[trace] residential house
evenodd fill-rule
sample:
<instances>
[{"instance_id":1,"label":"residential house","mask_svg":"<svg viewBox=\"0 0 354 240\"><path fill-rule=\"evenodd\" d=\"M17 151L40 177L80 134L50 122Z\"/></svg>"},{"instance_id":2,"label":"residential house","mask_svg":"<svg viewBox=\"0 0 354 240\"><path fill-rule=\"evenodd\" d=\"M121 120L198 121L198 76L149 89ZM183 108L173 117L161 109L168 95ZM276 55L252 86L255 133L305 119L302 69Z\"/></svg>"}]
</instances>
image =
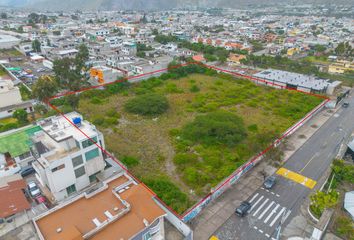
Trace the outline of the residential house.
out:
<instances>
[{"instance_id":1,"label":"residential house","mask_svg":"<svg viewBox=\"0 0 354 240\"><path fill-rule=\"evenodd\" d=\"M22 100L19 88L15 86L12 80L1 80L0 78L0 119L10 117L12 116L15 110L19 109L23 109L27 111L27 113L31 113L35 110L33 110L33 106L31 101L22 101Z\"/></svg>"},{"instance_id":2,"label":"residential house","mask_svg":"<svg viewBox=\"0 0 354 240\"><path fill-rule=\"evenodd\" d=\"M192 233L188 226L178 219L157 200L154 194L141 183L136 182L132 177L125 173L121 173L112 176L102 182L101 186L97 188L83 193L78 196L55 207L49 211L32 219L40 240L56 240L60 239L71 240L81 240L85 239L96 240L126 239L139 240L143 239L160 240L166 239L165 232L165 221L172 221L171 223L178 227L185 237L192 239Z\"/></svg>"},{"instance_id":3,"label":"residential house","mask_svg":"<svg viewBox=\"0 0 354 240\"><path fill-rule=\"evenodd\" d=\"M31 139L34 146L32 149L37 160L32 164L36 171L36 176L40 183L51 192L50 201L60 201L74 193L87 187L96 180L96 175L105 168L104 154L101 150L104 146L104 141L103 136L94 125L83 119L81 115L75 112L71 112L64 116L54 116L38 122L43 130L34 134ZM71 119L72 123L68 123L67 119ZM86 136L90 136L89 140Z\"/></svg>"},{"instance_id":4,"label":"residential house","mask_svg":"<svg viewBox=\"0 0 354 240\"><path fill-rule=\"evenodd\" d=\"M22 213L31 208L31 206L27 199L25 195L26 183L24 179L20 175L16 174L11 176L5 177L0 177L0 220L4 221L15 216L17 214Z\"/></svg>"}]
</instances>

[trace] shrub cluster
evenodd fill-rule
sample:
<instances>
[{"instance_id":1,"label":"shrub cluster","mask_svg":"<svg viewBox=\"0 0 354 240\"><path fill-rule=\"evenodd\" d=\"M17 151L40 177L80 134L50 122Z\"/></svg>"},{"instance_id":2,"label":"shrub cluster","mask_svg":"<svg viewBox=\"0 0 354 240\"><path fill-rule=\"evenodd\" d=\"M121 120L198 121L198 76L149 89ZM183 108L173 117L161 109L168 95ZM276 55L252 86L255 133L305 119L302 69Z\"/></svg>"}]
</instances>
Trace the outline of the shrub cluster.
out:
<instances>
[{"instance_id":1,"label":"shrub cluster","mask_svg":"<svg viewBox=\"0 0 354 240\"><path fill-rule=\"evenodd\" d=\"M134 97L136 98L131 99L126 103L124 107L126 111L131 113L143 115L147 116L158 115L163 113L166 112L169 107L168 101L166 97L162 95L153 93L149 93L151 94L145 94Z\"/></svg>"}]
</instances>

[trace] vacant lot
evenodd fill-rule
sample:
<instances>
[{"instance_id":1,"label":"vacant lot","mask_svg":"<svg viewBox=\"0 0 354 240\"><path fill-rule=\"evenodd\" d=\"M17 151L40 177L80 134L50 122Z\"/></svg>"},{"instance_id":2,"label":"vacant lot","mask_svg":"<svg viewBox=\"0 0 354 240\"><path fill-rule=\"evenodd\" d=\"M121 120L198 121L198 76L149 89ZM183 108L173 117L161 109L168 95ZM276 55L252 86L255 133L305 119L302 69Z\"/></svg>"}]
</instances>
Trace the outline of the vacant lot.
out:
<instances>
[{"instance_id":1,"label":"vacant lot","mask_svg":"<svg viewBox=\"0 0 354 240\"><path fill-rule=\"evenodd\" d=\"M252 156L263 149L278 136L322 101L320 99L292 91L276 90L272 88L258 86L246 80L235 79L230 76L221 74L210 76L202 74L192 74L176 80L168 80L154 79L131 86L117 94L106 97L88 95L80 99L79 110L87 118L94 122L103 133L108 150L125 163L135 176L141 179L149 186L168 204L179 212L183 212L214 186L230 174ZM190 126L195 120L197 116L207 115L219 111L213 118L230 113L225 119L235 116L243 131L241 140L234 141L229 144L220 139L212 140L214 128L209 131L210 137L200 141L189 136L188 131L198 125ZM124 106L127 101L139 95L151 92L166 96L169 104L168 110L160 115L149 117L127 113ZM220 133L220 125L218 121L213 121L216 127ZM198 119L203 122L209 119ZM230 128L235 127L227 123Z\"/></svg>"}]
</instances>

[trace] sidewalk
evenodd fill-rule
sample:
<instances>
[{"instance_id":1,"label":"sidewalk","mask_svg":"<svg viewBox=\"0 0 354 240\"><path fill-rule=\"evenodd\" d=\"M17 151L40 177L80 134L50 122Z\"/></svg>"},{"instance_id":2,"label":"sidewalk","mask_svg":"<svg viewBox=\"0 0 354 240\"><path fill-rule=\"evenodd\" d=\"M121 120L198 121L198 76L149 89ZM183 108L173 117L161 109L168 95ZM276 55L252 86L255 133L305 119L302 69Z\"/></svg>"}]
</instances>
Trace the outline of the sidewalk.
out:
<instances>
[{"instance_id":1,"label":"sidewalk","mask_svg":"<svg viewBox=\"0 0 354 240\"><path fill-rule=\"evenodd\" d=\"M189 223L194 232L194 239L199 240L203 240L207 239L232 215L233 215L236 208L240 203L250 197L252 193L258 189L262 184L264 180L260 172L264 170L266 171L267 175L275 174L276 168L269 166L265 162L261 162L251 170L221 196L209 205L194 219ZM287 139L288 148L284 152L284 161L288 160L292 154L299 150L304 143L333 115L334 115L337 109L332 110L324 109L310 120L296 132Z\"/></svg>"}]
</instances>

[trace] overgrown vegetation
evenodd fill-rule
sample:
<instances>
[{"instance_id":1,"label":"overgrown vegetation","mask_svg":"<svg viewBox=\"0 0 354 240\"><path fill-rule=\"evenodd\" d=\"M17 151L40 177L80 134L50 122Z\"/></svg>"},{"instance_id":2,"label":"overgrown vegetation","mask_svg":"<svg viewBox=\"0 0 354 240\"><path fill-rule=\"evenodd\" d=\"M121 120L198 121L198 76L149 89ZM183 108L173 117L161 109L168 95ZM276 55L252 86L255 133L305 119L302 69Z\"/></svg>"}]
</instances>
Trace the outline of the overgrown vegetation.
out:
<instances>
[{"instance_id":1,"label":"overgrown vegetation","mask_svg":"<svg viewBox=\"0 0 354 240\"><path fill-rule=\"evenodd\" d=\"M194 64L181 68L175 68L176 63L172 63L169 67L169 72L164 74L159 77L133 84L122 83L106 86L106 90L91 90L81 94L78 110L88 119L94 122L103 133L105 137L108 150L114 153L136 176L142 180L157 193L159 197L180 213L187 209L195 201L208 192L224 178L230 174L252 156L266 147L278 136L313 108L320 103L320 99L292 91L282 91L267 87L260 87L246 80L237 79L225 74L219 74L215 71ZM119 113L118 121L111 124L104 124L109 113ZM146 97L159 96L156 104L152 104ZM170 107L166 112L166 101ZM173 189L169 192L164 189L166 184L167 189ZM152 111L145 111L151 107ZM127 108L132 103L132 108ZM94 103L98 99L100 103ZM158 107L162 103L163 108ZM65 104L65 100L60 100Z\"/></svg>"},{"instance_id":2,"label":"overgrown vegetation","mask_svg":"<svg viewBox=\"0 0 354 240\"><path fill-rule=\"evenodd\" d=\"M167 98L165 96L153 93L149 93L151 94L146 94L138 96L128 101L125 105L125 109L126 111L131 113L149 116L158 115L163 113L166 112L169 106Z\"/></svg>"}]
</instances>

